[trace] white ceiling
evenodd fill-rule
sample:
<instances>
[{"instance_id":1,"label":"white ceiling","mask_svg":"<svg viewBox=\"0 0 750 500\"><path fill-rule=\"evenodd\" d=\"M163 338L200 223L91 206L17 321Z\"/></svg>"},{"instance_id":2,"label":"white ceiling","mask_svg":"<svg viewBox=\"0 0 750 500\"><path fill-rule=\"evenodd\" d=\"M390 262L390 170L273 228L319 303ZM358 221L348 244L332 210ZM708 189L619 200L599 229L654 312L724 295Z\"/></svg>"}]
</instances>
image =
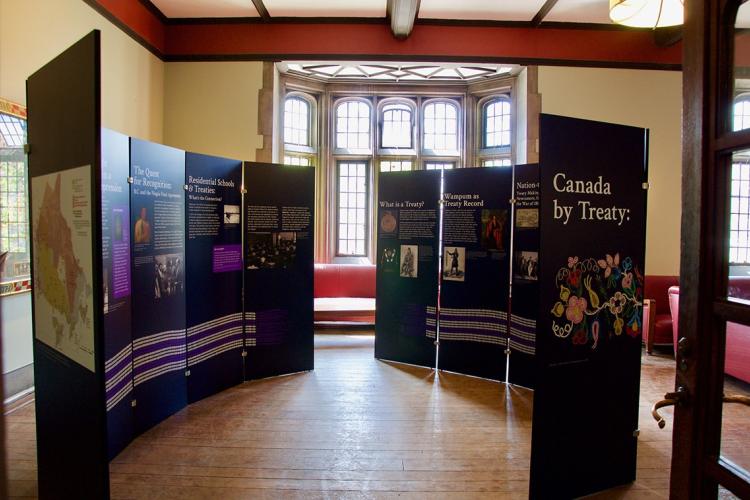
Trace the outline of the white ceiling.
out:
<instances>
[{"instance_id":1,"label":"white ceiling","mask_svg":"<svg viewBox=\"0 0 750 500\"><path fill-rule=\"evenodd\" d=\"M271 17L386 17L386 0L269 0L262 0Z\"/></svg>"},{"instance_id":2,"label":"white ceiling","mask_svg":"<svg viewBox=\"0 0 750 500\"><path fill-rule=\"evenodd\" d=\"M504 21L531 21L546 1L544 0L421 0L419 14L419 18ZM385 18L387 0L262 0L271 17L362 17ZM259 17L252 0L151 0L169 18L199 17ZM543 21L588 23L609 23L608 10L609 0L559 0Z\"/></svg>"},{"instance_id":3,"label":"white ceiling","mask_svg":"<svg viewBox=\"0 0 750 500\"><path fill-rule=\"evenodd\" d=\"M172 18L223 17L259 17L259 13L254 6L251 0L153 0L153 4L166 16Z\"/></svg>"},{"instance_id":4,"label":"white ceiling","mask_svg":"<svg viewBox=\"0 0 750 500\"><path fill-rule=\"evenodd\" d=\"M609 13L609 2L605 0L559 0L548 14L545 16L544 21L551 22L601 23L610 24Z\"/></svg>"},{"instance_id":5,"label":"white ceiling","mask_svg":"<svg viewBox=\"0 0 750 500\"><path fill-rule=\"evenodd\" d=\"M450 19L485 20L502 21L530 21L544 4L546 0L463 0L459 1L453 0L421 0L419 11L419 18Z\"/></svg>"}]
</instances>

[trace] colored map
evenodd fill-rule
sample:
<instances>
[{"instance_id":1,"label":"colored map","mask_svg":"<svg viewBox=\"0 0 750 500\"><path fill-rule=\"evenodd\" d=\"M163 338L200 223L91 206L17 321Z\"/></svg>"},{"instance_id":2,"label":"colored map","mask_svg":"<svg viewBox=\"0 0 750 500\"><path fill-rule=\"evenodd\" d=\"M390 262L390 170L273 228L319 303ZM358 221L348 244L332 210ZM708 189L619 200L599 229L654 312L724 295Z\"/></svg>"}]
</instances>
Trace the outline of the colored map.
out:
<instances>
[{"instance_id":1,"label":"colored map","mask_svg":"<svg viewBox=\"0 0 750 500\"><path fill-rule=\"evenodd\" d=\"M95 372L94 349L92 269L91 170L90 165L32 178L33 259L34 263L34 313L36 338L90 370Z\"/></svg>"}]
</instances>

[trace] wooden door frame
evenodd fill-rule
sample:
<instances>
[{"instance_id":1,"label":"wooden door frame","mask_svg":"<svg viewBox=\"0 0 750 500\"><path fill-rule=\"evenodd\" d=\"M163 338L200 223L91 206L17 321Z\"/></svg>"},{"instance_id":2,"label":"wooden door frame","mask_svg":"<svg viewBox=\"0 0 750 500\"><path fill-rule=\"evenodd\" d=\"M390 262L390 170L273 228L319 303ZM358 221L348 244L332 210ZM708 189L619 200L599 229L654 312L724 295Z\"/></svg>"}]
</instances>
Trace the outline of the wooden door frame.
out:
<instances>
[{"instance_id":1,"label":"wooden door frame","mask_svg":"<svg viewBox=\"0 0 750 500\"><path fill-rule=\"evenodd\" d=\"M683 51L683 127L682 206L679 333L684 346L677 354L676 390L687 389L675 411L670 492L672 498L717 498L717 482L739 494L746 495L750 488L741 476L719 464L724 373L725 323L729 319L750 325L750 308L727 300L728 252L728 226L716 221L725 221L728 213L730 160L725 155L739 146L750 147L750 132L731 133L727 118L731 109L733 86L733 29L722 29L722 24L733 5L739 5L740 0L686 0Z\"/></svg>"}]
</instances>

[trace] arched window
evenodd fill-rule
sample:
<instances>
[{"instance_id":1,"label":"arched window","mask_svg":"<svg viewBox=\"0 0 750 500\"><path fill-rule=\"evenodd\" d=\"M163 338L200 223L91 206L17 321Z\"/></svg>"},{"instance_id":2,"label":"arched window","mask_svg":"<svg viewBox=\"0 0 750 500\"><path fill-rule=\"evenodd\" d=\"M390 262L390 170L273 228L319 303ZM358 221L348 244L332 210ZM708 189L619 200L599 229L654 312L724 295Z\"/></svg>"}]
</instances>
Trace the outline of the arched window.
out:
<instances>
[{"instance_id":1,"label":"arched window","mask_svg":"<svg viewBox=\"0 0 750 500\"><path fill-rule=\"evenodd\" d=\"M423 127L423 150L432 151L438 154L456 155L458 151L458 107L453 102L441 100L442 101L430 101L424 106Z\"/></svg>"},{"instance_id":2,"label":"arched window","mask_svg":"<svg viewBox=\"0 0 750 500\"><path fill-rule=\"evenodd\" d=\"M396 103L398 104L387 104L382 109L382 113L381 124L382 122L381 148L388 149L409 149L413 147L412 142L413 134L412 109L406 104Z\"/></svg>"},{"instance_id":3,"label":"arched window","mask_svg":"<svg viewBox=\"0 0 750 500\"><path fill-rule=\"evenodd\" d=\"M370 150L371 126L371 107L367 102L360 100L347 100L337 104L335 113L336 119L336 138L335 145L337 149L362 150Z\"/></svg>"},{"instance_id":4,"label":"arched window","mask_svg":"<svg viewBox=\"0 0 750 500\"><path fill-rule=\"evenodd\" d=\"M489 148L509 146L511 142L511 110L510 101L504 97L490 99L483 105L482 112L482 121L483 123L482 132L483 141L482 148Z\"/></svg>"},{"instance_id":5,"label":"arched window","mask_svg":"<svg viewBox=\"0 0 750 500\"><path fill-rule=\"evenodd\" d=\"M284 143L288 145L303 146L311 147L311 136L310 131L311 117L310 104L304 98L296 96L286 97L284 109Z\"/></svg>"}]
</instances>

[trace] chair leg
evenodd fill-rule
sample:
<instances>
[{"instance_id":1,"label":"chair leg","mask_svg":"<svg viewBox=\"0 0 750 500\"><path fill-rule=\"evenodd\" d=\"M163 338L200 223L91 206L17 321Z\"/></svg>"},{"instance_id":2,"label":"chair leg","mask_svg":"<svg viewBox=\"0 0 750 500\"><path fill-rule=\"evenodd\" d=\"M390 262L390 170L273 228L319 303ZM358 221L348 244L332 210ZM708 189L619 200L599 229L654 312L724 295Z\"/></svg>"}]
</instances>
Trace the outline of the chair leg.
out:
<instances>
[{"instance_id":1,"label":"chair leg","mask_svg":"<svg viewBox=\"0 0 750 500\"><path fill-rule=\"evenodd\" d=\"M646 350L647 354L651 355L653 350L654 338L655 323L656 305L656 301L652 299L648 299L648 306L649 324L646 341Z\"/></svg>"}]
</instances>

